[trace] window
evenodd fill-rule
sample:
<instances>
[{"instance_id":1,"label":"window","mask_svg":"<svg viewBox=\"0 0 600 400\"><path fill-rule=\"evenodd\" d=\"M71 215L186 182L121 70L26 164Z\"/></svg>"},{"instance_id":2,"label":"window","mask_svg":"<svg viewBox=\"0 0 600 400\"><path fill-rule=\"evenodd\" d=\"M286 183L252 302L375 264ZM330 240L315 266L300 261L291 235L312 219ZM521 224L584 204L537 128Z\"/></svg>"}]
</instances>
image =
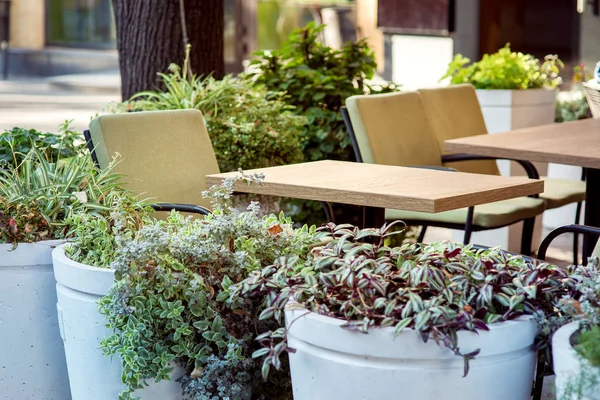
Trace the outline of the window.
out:
<instances>
[{"instance_id":1,"label":"window","mask_svg":"<svg viewBox=\"0 0 600 400\"><path fill-rule=\"evenodd\" d=\"M47 0L46 4L47 22L47 37L46 42L50 45L56 45L95 48L115 48L115 30L111 4L111 0Z\"/></svg>"}]
</instances>

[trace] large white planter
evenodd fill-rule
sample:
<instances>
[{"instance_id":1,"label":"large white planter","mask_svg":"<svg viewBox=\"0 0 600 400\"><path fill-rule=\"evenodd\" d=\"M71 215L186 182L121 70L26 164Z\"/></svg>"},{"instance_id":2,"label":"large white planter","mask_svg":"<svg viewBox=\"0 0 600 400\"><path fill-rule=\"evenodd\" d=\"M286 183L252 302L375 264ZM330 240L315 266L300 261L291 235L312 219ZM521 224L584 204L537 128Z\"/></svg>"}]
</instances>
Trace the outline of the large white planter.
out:
<instances>
[{"instance_id":1,"label":"large white planter","mask_svg":"<svg viewBox=\"0 0 600 400\"><path fill-rule=\"evenodd\" d=\"M510 131L517 129L554 123L555 113L556 91L544 89L531 89L529 90L476 90L477 95L488 133L492 134ZM522 223L511 226L490 231L474 232L471 239L472 243L489 246L500 246L508 251L520 252L520 246ZM518 164L503 160L497 162L501 174L505 176L516 175L526 175ZM542 225L541 218L537 217L533 240L533 249L537 248L541 240L542 232ZM546 175L547 165L535 163L540 175ZM462 240L462 232L457 231L452 234L455 240Z\"/></svg>"},{"instance_id":2,"label":"large white planter","mask_svg":"<svg viewBox=\"0 0 600 400\"><path fill-rule=\"evenodd\" d=\"M432 340L424 344L419 335L412 330L403 331L394 341L393 328L373 329L366 334L348 331L340 327L345 321L309 313L305 309L286 310L286 323L289 329L288 344L297 351L289 354L294 400L329 400L333 399L356 400L457 400L530 400L536 356L531 346L538 330L535 322L530 319L523 319L491 325L490 332L471 333L459 332L459 344L462 351L467 352L480 348L482 352L471 362L469 375L463 379L463 360L445 347L438 345Z\"/></svg>"},{"instance_id":3,"label":"large white planter","mask_svg":"<svg viewBox=\"0 0 600 400\"><path fill-rule=\"evenodd\" d=\"M553 365L555 374L556 400L600 400L600 368L592 366L578 355L571 345L570 340L571 335L578 329L578 322L573 322L560 328L554 335L552 339Z\"/></svg>"},{"instance_id":4,"label":"large white planter","mask_svg":"<svg viewBox=\"0 0 600 400\"><path fill-rule=\"evenodd\" d=\"M64 246L58 246L52 253L58 298L57 307L66 357L73 400L96 400L117 399L124 386L121 380L121 365L118 356L110 357L104 356L99 347L101 339L109 335L110 331L106 327L106 318L99 313L97 303L100 298L107 294L114 282L114 270L94 267L72 261L65 255ZM135 392L134 397L139 397L143 400L173 400L182 398L181 385L174 380L181 376L181 370L176 369L171 381L152 382L148 387Z\"/></svg>"},{"instance_id":5,"label":"large white planter","mask_svg":"<svg viewBox=\"0 0 600 400\"><path fill-rule=\"evenodd\" d=\"M19 244L14 250L11 244L0 244L0 400L32 399L39 400L71 400L65 357L60 336L55 304L56 302L51 254L53 247L63 242L55 241L42 241L44 242Z\"/></svg>"}]
</instances>

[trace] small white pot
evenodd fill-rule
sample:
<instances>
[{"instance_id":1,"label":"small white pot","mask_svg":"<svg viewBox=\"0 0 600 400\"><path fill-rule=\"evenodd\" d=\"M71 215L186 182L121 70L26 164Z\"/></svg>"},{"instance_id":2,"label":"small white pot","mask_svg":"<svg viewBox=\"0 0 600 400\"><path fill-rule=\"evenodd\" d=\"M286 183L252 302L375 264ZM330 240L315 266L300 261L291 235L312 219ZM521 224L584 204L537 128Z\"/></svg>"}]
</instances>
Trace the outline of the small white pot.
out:
<instances>
[{"instance_id":1,"label":"small white pot","mask_svg":"<svg viewBox=\"0 0 600 400\"><path fill-rule=\"evenodd\" d=\"M66 357L73 400L96 400L117 399L124 386L121 380L121 365L118 356L106 357L99 348L100 340L110 334L110 330L105 326L107 322L105 316L98 311L97 301L108 293L114 282L114 270L89 266L74 261L65 256L64 245L56 248L52 253L58 298L57 307ZM176 381L184 372L177 367L173 372L171 381L151 382L149 386L134 393L134 397L139 397L143 400L174 400L182 398L181 385Z\"/></svg>"},{"instance_id":2,"label":"small white pot","mask_svg":"<svg viewBox=\"0 0 600 400\"><path fill-rule=\"evenodd\" d=\"M44 241L36 243L21 243L13 250L13 244L0 244L0 400L32 399L39 400L71 400L65 357L60 336L55 305L56 301L51 255L52 249L63 241Z\"/></svg>"},{"instance_id":3,"label":"small white pot","mask_svg":"<svg viewBox=\"0 0 600 400\"><path fill-rule=\"evenodd\" d=\"M445 347L438 345L432 339L425 344L414 330L404 330L397 338L393 339L393 328L371 329L368 334L345 330L340 327L345 321L310 313L302 309L286 310L286 324L289 328L288 344L297 351L289 354L294 400L398 400L402 399L419 400L530 400L536 357L532 345L538 330L536 323L530 317L491 325L489 332L480 331L479 335L468 332L458 332L460 350L466 353L481 348L481 353L471 362L468 376L463 378L463 360Z\"/></svg>"},{"instance_id":4,"label":"small white pot","mask_svg":"<svg viewBox=\"0 0 600 400\"><path fill-rule=\"evenodd\" d=\"M580 357L571 345L570 340L571 336L578 328L579 322L573 322L560 328L554 335L552 339L553 365L555 374L556 400L600 400L600 368L592 366L585 360Z\"/></svg>"}]
</instances>

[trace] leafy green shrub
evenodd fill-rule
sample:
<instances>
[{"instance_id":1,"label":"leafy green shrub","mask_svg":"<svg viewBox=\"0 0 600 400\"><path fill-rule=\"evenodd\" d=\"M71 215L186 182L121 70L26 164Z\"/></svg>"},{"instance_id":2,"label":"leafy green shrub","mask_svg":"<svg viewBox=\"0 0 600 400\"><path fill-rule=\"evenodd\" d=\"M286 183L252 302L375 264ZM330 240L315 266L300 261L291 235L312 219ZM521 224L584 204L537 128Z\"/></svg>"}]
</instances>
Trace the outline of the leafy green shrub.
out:
<instances>
[{"instance_id":1,"label":"leafy green shrub","mask_svg":"<svg viewBox=\"0 0 600 400\"><path fill-rule=\"evenodd\" d=\"M468 361L476 357L478 350L468 354L461 353L456 332L462 330L472 331L487 330L489 324L513 319L524 314L549 317L556 314L555 304L563 295L570 294L571 286L566 272L555 266L535 261L529 262L521 256L511 255L498 249L477 250L471 247L453 243L411 244L393 248L384 245L384 241L392 225L379 229L360 229L347 225L330 224L317 230L324 233L324 246L313 249L307 258L295 256L279 259L271 266L251 272L248 278L230 287L232 305L249 299L264 298L260 320L276 322L279 328L271 331L265 329L257 338L264 346L253 355L264 359L263 375L267 376L271 365L277 369L281 362L280 357L287 349L284 309L290 298L308 311L346 321L342 328L365 333L378 327L391 327L395 336L404 329L414 329L425 342L430 338L450 349L465 360L465 376L468 371Z\"/></svg>"},{"instance_id":2,"label":"leafy green shrub","mask_svg":"<svg viewBox=\"0 0 600 400\"><path fill-rule=\"evenodd\" d=\"M223 80L217 80L212 77L201 78L191 74L186 60L182 69L174 64L170 66L168 74L158 73L167 91L147 91L136 94L127 102L118 106L117 110L142 111L182 109L197 109L202 110L221 172L234 171L239 168L250 169L272 166L290 164L302 161L302 141L301 132L306 120L294 114L291 107L282 101L281 94L274 94L268 98L265 88L252 87L248 81L227 75Z\"/></svg>"},{"instance_id":3,"label":"leafy green shrub","mask_svg":"<svg viewBox=\"0 0 600 400\"><path fill-rule=\"evenodd\" d=\"M83 156L74 157L58 162L50 162L42 152L34 148L25 157L18 167L10 165L7 169L0 169L0 243L34 242L42 240L66 237L70 225L65 221L76 211L95 212L109 209L103 201L109 191L119 190L121 177L107 171L99 172L89 157Z\"/></svg>"},{"instance_id":4,"label":"leafy green shrub","mask_svg":"<svg viewBox=\"0 0 600 400\"><path fill-rule=\"evenodd\" d=\"M57 133L43 133L34 129L30 129L15 127L0 134L0 167L4 167L8 165L17 166L21 163L33 147L42 153L47 160L54 163L60 159L76 156L84 147L84 143L82 135L78 132L70 129L70 121L66 121L60 125Z\"/></svg>"},{"instance_id":5,"label":"leafy green shrub","mask_svg":"<svg viewBox=\"0 0 600 400\"><path fill-rule=\"evenodd\" d=\"M306 117L307 121L302 132L305 158L308 161L327 159L353 160L352 146L339 110L347 97L359 94L378 93L398 90L393 83L381 88L375 88L367 84L367 80L373 77L376 65L373 53L369 48L366 41L350 42L344 44L341 50L335 50L320 43L319 37L324 27L310 23L305 28L296 30L280 50L258 52L259 59L252 61L249 74L258 87L264 86L271 92L278 93L283 92L287 93L286 102L296 107L296 112Z\"/></svg>"},{"instance_id":6,"label":"leafy green shrub","mask_svg":"<svg viewBox=\"0 0 600 400\"><path fill-rule=\"evenodd\" d=\"M119 398L128 399L133 391L151 379L168 379L174 363L184 368L187 373L181 380L186 398L194 400L231 399L243 400L258 399L292 399L289 378L284 372L267 384L261 381L261 364L252 359L251 355L258 347L251 334L258 328L270 329L273 324L258 322L256 317L260 299L246 301L238 305L228 305L229 287L247 277L250 272L260 270L280 257L308 254L310 246L318 243L314 228L293 229L290 220L282 215L259 217L259 205L253 202L244 212L233 208L229 202L235 178L211 189L214 212L203 219L187 219L174 212L166 221L146 222L133 239L120 240L113 266L121 278L100 303L100 310L107 318L113 333L102 341L101 347L107 355L119 355L123 365L123 379L127 388Z\"/></svg>"},{"instance_id":7,"label":"leafy green shrub","mask_svg":"<svg viewBox=\"0 0 600 400\"><path fill-rule=\"evenodd\" d=\"M495 54L485 54L480 61L469 64L471 60L458 53L449 65L446 73L441 79L450 78L450 84L470 83L478 89L505 89L512 90L519 89L523 90L528 89L545 88L554 89L563 81L559 76L560 69L565 66L556 55L547 55L543 63L531 55L511 51L509 43Z\"/></svg>"}]
</instances>

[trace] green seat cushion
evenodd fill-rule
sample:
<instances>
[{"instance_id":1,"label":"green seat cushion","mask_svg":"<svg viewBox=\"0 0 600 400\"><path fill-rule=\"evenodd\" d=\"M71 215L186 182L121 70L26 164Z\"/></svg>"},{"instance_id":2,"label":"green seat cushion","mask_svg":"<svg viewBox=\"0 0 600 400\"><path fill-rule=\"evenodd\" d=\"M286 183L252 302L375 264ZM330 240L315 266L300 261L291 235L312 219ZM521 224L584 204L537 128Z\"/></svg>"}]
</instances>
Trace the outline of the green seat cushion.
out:
<instances>
[{"instance_id":1,"label":"green seat cushion","mask_svg":"<svg viewBox=\"0 0 600 400\"><path fill-rule=\"evenodd\" d=\"M475 207L473 221L473 225L482 228L494 228L509 225L524 219L534 217L543 213L545 206L544 200L535 198L525 197L512 199L491 203L479 205ZM468 208L466 208L438 213L433 213L415 212L386 209L385 220L422 221L430 221L434 226L436 222L443 223L465 224Z\"/></svg>"},{"instance_id":2,"label":"green seat cushion","mask_svg":"<svg viewBox=\"0 0 600 400\"><path fill-rule=\"evenodd\" d=\"M565 205L585 201L586 185L584 181L578 180L541 177L544 181L544 193L540 194L540 196L546 203L546 209L552 209L564 206Z\"/></svg>"}]
</instances>

